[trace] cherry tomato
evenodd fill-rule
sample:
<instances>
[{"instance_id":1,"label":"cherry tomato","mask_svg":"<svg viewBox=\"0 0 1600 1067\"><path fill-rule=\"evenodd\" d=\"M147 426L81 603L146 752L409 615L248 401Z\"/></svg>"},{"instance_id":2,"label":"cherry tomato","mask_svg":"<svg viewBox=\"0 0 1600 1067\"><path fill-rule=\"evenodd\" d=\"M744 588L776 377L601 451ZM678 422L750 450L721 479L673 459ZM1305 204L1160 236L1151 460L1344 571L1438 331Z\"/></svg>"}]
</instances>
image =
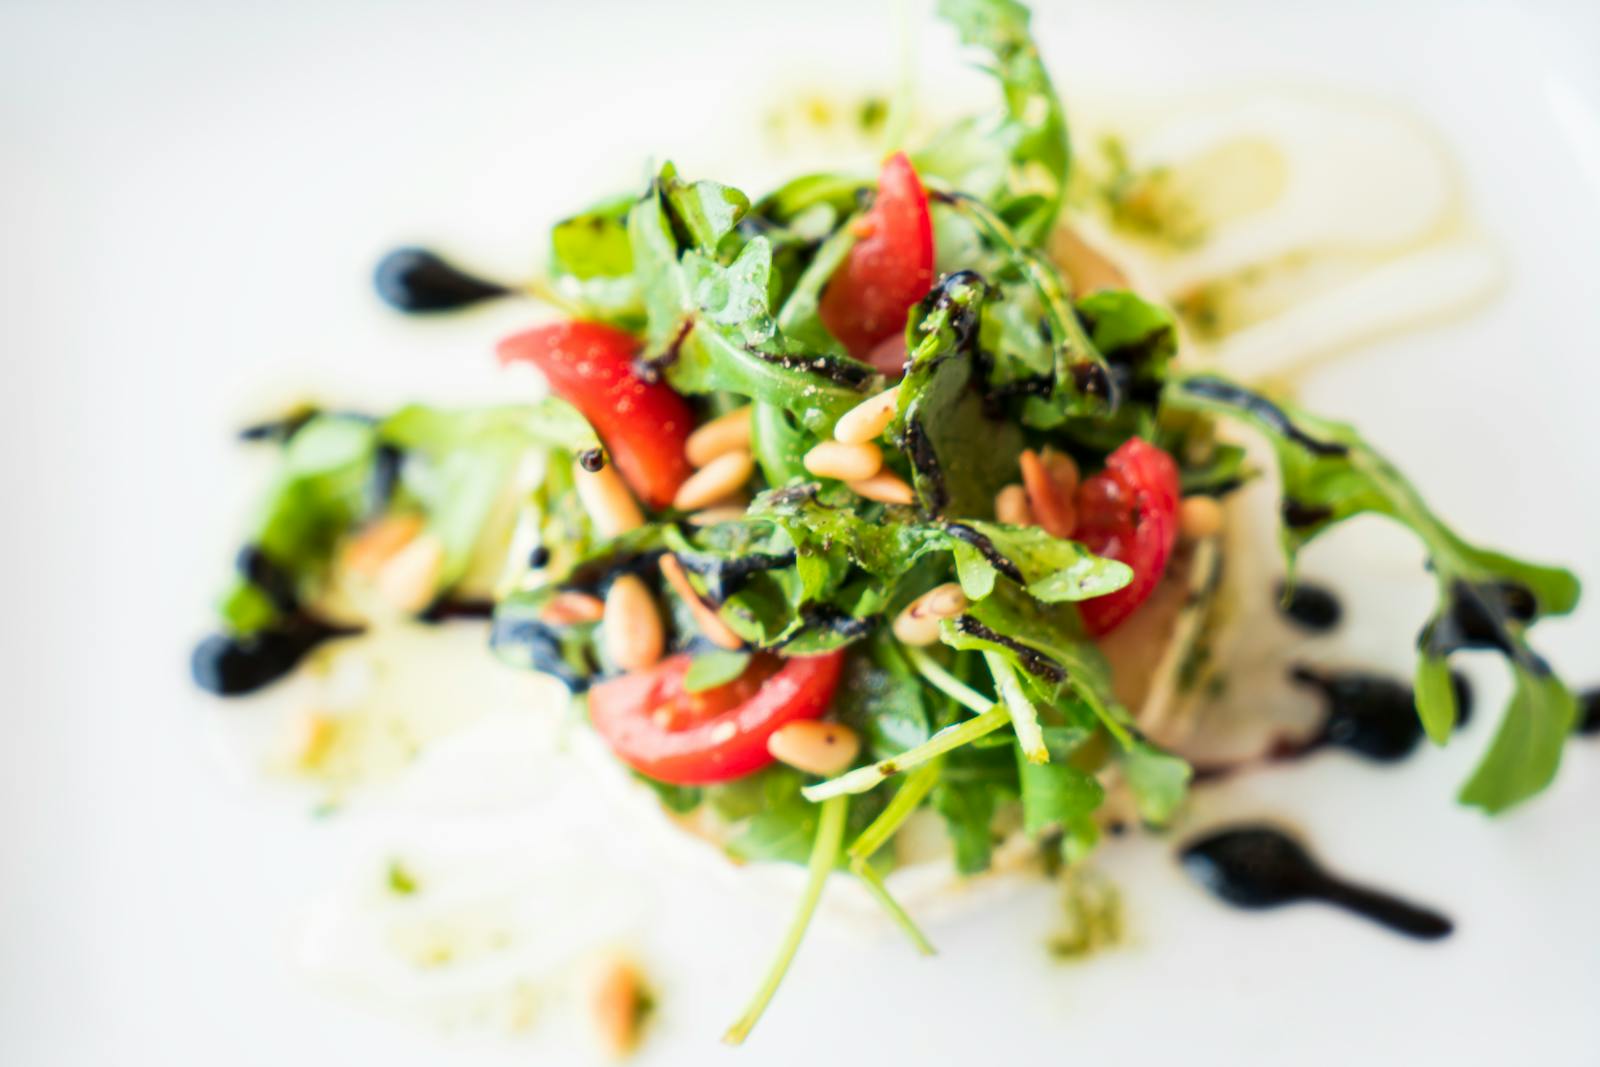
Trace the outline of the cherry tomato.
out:
<instances>
[{"instance_id":1,"label":"cherry tomato","mask_svg":"<svg viewBox=\"0 0 1600 1067\"><path fill-rule=\"evenodd\" d=\"M692 657L686 654L671 656L652 668L597 684L589 692L590 722L620 760L652 779L673 784L704 785L739 778L774 762L767 748L768 738L789 721L819 718L828 708L841 675L844 652L786 659L759 654L738 679L695 694L682 688Z\"/></svg>"},{"instance_id":2,"label":"cherry tomato","mask_svg":"<svg viewBox=\"0 0 1600 1067\"><path fill-rule=\"evenodd\" d=\"M1129 439L1108 457L1104 470L1081 483L1076 497L1077 521L1073 537L1097 554L1124 562L1134 570L1132 583L1113 593L1081 602L1078 607L1089 632L1097 636L1109 632L1130 615L1157 588L1173 549L1178 532L1179 484L1177 466L1167 453L1139 438Z\"/></svg>"},{"instance_id":3,"label":"cherry tomato","mask_svg":"<svg viewBox=\"0 0 1600 1067\"><path fill-rule=\"evenodd\" d=\"M873 207L857 222L862 236L825 287L818 307L821 321L854 358L866 359L877 344L905 329L908 310L929 291L933 281L934 245L928 198L915 171L904 153L896 153L884 162Z\"/></svg>"},{"instance_id":4,"label":"cherry tomato","mask_svg":"<svg viewBox=\"0 0 1600 1067\"><path fill-rule=\"evenodd\" d=\"M647 382L633 369L638 343L629 333L595 322L571 321L537 327L505 339L497 348L500 362L527 361L541 369L555 393L574 405L596 430L623 479L649 508L669 507L678 489L693 471L685 455L685 442L693 427L693 415L685 400L663 382Z\"/></svg>"}]
</instances>

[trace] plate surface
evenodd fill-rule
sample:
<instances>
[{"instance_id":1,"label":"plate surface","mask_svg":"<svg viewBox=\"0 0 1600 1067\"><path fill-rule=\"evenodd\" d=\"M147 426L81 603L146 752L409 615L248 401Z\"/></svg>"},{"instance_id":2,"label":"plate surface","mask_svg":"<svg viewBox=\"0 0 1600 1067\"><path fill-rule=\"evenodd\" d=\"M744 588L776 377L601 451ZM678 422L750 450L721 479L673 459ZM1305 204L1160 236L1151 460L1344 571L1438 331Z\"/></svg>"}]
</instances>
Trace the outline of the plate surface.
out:
<instances>
[{"instance_id":1,"label":"plate surface","mask_svg":"<svg viewBox=\"0 0 1600 1067\"><path fill-rule=\"evenodd\" d=\"M328 919L328 889L394 851L461 856L502 876L512 911L529 901L579 908L551 889L583 874L610 888L594 907L610 936L641 947L663 991L661 1023L640 1063L699 1064L741 1003L778 932L788 901L732 876L654 862L646 832L570 769L510 795L427 790L313 822L306 803L217 758L218 717L185 683L188 645L261 473L227 444L240 418L310 392L383 405L407 397L482 397L505 389L486 353L527 309L416 324L386 314L366 278L383 249L406 240L439 245L490 271L516 276L536 263L549 222L599 192L637 183L649 157L752 186L763 172L740 150L787 86L885 86L895 21L887 8L822 0L798 7L736 4L290 2L262 6L15 2L0 9L0 334L12 368L0 423L11 500L4 623L10 738L0 747L0 1062L273 1064L577 1061L571 1001L536 991L493 1010L525 1013L526 1036L507 1037L461 989L449 1006L399 982L332 997L304 977L306 926ZM1450 802L1488 733L1486 714L1456 744L1378 770L1334 754L1199 793L1187 826L1265 814L1304 828L1329 862L1440 907L1459 924L1435 947L1413 944L1315 907L1266 915L1231 912L1194 889L1161 839L1129 839L1106 848L1102 868L1124 888L1131 939L1122 949L1070 966L1042 948L1060 903L1044 886L934 927L935 962L845 920L822 923L745 1053L751 1063L997 1062L1046 1052L1089 1063L1593 1063L1600 1034L1600 744L1579 741L1546 797L1506 820L1488 822ZM1207 88L1293 83L1355 88L1407 106L1439 129L1459 154L1474 212L1508 257L1509 283L1480 313L1370 347L1317 370L1305 383L1312 407L1354 417L1466 533L1535 557L1567 561L1600 589L1600 8L1496 4L1050 4L1037 15L1042 42L1068 94L1168 99ZM1403 669L1428 591L1405 538L1361 526L1317 546L1305 568L1350 594L1351 623L1339 640L1305 647L1319 659ZM1600 683L1600 606L1545 626L1540 645L1580 686ZM474 763L499 753L550 752L531 715L492 717L493 737L448 758ZM925 31L925 86L936 72L950 72L953 49L941 33ZM940 101L985 92L976 77L937 74ZM1495 670L1477 671L1480 708L1506 692Z\"/></svg>"}]
</instances>

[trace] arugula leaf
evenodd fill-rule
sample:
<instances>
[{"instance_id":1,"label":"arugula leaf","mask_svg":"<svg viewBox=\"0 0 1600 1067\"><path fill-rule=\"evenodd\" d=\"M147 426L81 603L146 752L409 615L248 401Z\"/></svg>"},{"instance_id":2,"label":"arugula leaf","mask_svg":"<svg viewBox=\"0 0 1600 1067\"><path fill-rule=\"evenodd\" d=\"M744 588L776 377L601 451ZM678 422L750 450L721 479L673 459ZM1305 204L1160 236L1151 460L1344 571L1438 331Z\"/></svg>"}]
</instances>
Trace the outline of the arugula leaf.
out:
<instances>
[{"instance_id":1,"label":"arugula leaf","mask_svg":"<svg viewBox=\"0 0 1600 1067\"><path fill-rule=\"evenodd\" d=\"M764 238L753 238L727 267L714 254L716 246L732 239L737 216L730 190L685 194L669 163L648 192L628 213L630 240L647 312L645 363L659 369L673 387L684 393L729 392L794 412L813 433L828 433L838 417L861 401L862 391L882 383L870 367L829 351L807 351L781 335L770 310L773 286L771 250ZM694 247L682 252L665 206L676 194L675 208L690 212ZM709 206L719 203L726 209L720 215Z\"/></svg>"},{"instance_id":2,"label":"arugula leaf","mask_svg":"<svg viewBox=\"0 0 1600 1067\"><path fill-rule=\"evenodd\" d=\"M1049 831L1074 829L1090 820L1104 799L1104 789L1094 776L1066 762L1066 757L1089 736L1086 731L1057 730L1049 762L1034 762L1025 756L1020 745L1015 749L1024 819L1024 833L1036 838Z\"/></svg>"},{"instance_id":3,"label":"arugula leaf","mask_svg":"<svg viewBox=\"0 0 1600 1067\"><path fill-rule=\"evenodd\" d=\"M1000 82L1004 100L1004 115L986 121L970 120L954 125L915 157L920 172L937 175L993 204L1027 244L1039 243L1052 228L1064 195L1071 154L1064 113L1052 83L1029 32L1029 11L1014 0L940 0L939 14L956 28L963 43L989 52L991 71Z\"/></svg>"},{"instance_id":4,"label":"arugula leaf","mask_svg":"<svg viewBox=\"0 0 1600 1067\"><path fill-rule=\"evenodd\" d=\"M889 431L909 455L918 502L931 514L952 517L992 515L994 495L1015 476L1023 442L1019 427L990 409L983 394L984 385L975 344L981 304L989 291L985 282L972 272L959 272L942 279L921 305L921 316L908 327L909 370L899 387L897 417Z\"/></svg>"},{"instance_id":5,"label":"arugula leaf","mask_svg":"<svg viewBox=\"0 0 1600 1067\"><path fill-rule=\"evenodd\" d=\"M956 870L965 875L981 873L990 867L993 845L992 826L996 804L996 792L985 782L966 783L942 779L933 788L931 795L932 806L943 817L954 849Z\"/></svg>"},{"instance_id":6,"label":"arugula leaf","mask_svg":"<svg viewBox=\"0 0 1600 1067\"><path fill-rule=\"evenodd\" d=\"M1481 647L1498 650L1510 664L1517 687L1500 729L1460 797L1463 803L1498 813L1541 791L1554 778L1575 713L1575 698L1526 642L1525 630L1541 618L1571 612L1579 596L1579 581L1567 570L1525 562L1466 543L1434 515L1408 481L1348 425L1310 415L1210 374L1188 374L1171 380L1164 401L1175 408L1208 411L1245 420L1266 435L1274 449L1284 486L1282 543L1292 571L1297 550L1339 522L1362 513L1382 514L1410 528L1426 547L1439 592L1438 604L1419 641L1421 656L1417 694L1420 717L1434 740L1447 739L1455 714L1450 685L1438 682L1441 665L1457 649Z\"/></svg>"},{"instance_id":7,"label":"arugula leaf","mask_svg":"<svg viewBox=\"0 0 1600 1067\"><path fill-rule=\"evenodd\" d=\"M1021 582L1035 599L1045 602L1077 601L1108 594L1126 586L1133 579L1132 569L1119 561L1098 557L1078 542L1057 538L1038 527L1020 527L974 520L949 525L958 576L969 600L980 600L988 596L1003 565L1007 576Z\"/></svg>"},{"instance_id":8,"label":"arugula leaf","mask_svg":"<svg viewBox=\"0 0 1600 1067\"><path fill-rule=\"evenodd\" d=\"M694 657L684 678L683 687L687 692L699 692L718 687L734 680L744 673L751 660L751 653L718 649L700 653Z\"/></svg>"},{"instance_id":9,"label":"arugula leaf","mask_svg":"<svg viewBox=\"0 0 1600 1067\"><path fill-rule=\"evenodd\" d=\"M643 315L639 286L633 272L633 258L625 222L634 197L624 196L607 199L580 213L558 222L551 233L550 274L555 291L585 317L608 322L626 329L637 328Z\"/></svg>"},{"instance_id":10,"label":"arugula leaf","mask_svg":"<svg viewBox=\"0 0 1600 1067\"><path fill-rule=\"evenodd\" d=\"M832 715L861 734L869 757L878 760L898 755L927 741L930 735L930 718L916 674L906 661L898 643L885 631L880 631L851 649L832 707Z\"/></svg>"}]
</instances>

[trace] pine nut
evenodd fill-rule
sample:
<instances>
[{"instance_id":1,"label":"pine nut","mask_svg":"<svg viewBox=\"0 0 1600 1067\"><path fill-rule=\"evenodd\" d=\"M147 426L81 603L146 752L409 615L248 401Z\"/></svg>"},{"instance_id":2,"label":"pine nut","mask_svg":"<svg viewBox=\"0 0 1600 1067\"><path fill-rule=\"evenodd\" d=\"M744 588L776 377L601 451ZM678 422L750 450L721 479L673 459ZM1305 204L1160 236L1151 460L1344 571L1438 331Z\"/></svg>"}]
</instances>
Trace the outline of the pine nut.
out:
<instances>
[{"instance_id":1,"label":"pine nut","mask_svg":"<svg viewBox=\"0 0 1600 1067\"><path fill-rule=\"evenodd\" d=\"M1069 500L1073 499L1080 481L1080 474L1077 464L1069 454L1047 447L1040 452L1041 460L1056 486L1059 493Z\"/></svg>"},{"instance_id":2,"label":"pine nut","mask_svg":"<svg viewBox=\"0 0 1600 1067\"><path fill-rule=\"evenodd\" d=\"M994 506L996 521L1005 524L1019 526L1031 526L1035 524L1035 519L1024 487L1019 484L1009 484L997 493Z\"/></svg>"},{"instance_id":3,"label":"pine nut","mask_svg":"<svg viewBox=\"0 0 1600 1067\"><path fill-rule=\"evenodd\" d=\"M391 514L383 517L368 525L347 542L341 554L342 570L368 579L375 577L381 566L414 539L423 530L424 520L420 514Z\"/></svg>"},{"instance_id":4,"label":"pine nut","mask_svg":"<svg viewBox=\"0 0 1600 1067\"><path fill-rule=\"evenodd\" d=\"M716 646L729 650L736 650L744 647L744 642L728 625L715 610L705 603L694 589L681 563L675 556L668 554L661 557L659 565L662 576L688 608L702 634Z\"/></svg>"},{"instance_id":5,"label":"pine nut","mask_svg":"<svg viewBox=\"0 0 1600 1067\"><path fill-rule=\"evenodd\" d=\"M645 583L635 574L623 574L613 580L605 598L602 631L603 645L609 658L622 669L632 671L646 669L660 660L664 647L663 625L654 599Z\"/></svg>"},{"instance_id":6,"label":"pine nut","mask_svg":"<svg viewBox=\"0 0 1600 1067\"><path fill-rule=\"evenodd\" d=\"M540 620L551 625L562 626L600 621L604 614L604 604L598 597L585 593L573 591L564 591L556 594L540 611Z\"/></svg>"},{"instance_id":7,"label":"pine nut","mask_svg":"<svg viewBox=\"0 0 1600 1067\"><path fill-rule=\"evenodd\" d=\"M883 471L869 478L845 483L847 487L858 495L867 499L889 504L910 505L915 501L915 495L912 487L899 477L887 471Z\"/></svg>"},{"instance_id":8,"label":"pine nut","mask_svg":"<svg viewBox=\"0 0 1600 1067\"><path fill-rule=\"evenodd\" d=\"M751 438L752 406L747 405L716 418L695 429L688 437L685 446L686 456L691 464L697 468L706 466L717 457L736 450L749 451Z\"/></svg>"},{"instance_id":9,"label":"pine nut","mask_svg":"<svg viewBox=\"0 0 1600 1067\"><path fill-rule=\"evenodd\" d=\"M860 738L854 730L840 723L811 720L797 720L786 724L768 737L768 752L780 761L802 771L819 776L832 776L845 770L853 763L860 749Z\"/></svg>"},{"instance_id":10,"label":"pine nut","mask_svg":"<svg viewBox=\"0 0 1600 1067\"><path fill-rule=\"evenodd\" d=\"M1224 513L1221 505L1211 497L1197 495L1184 498L1180 504L1179 522L1182 535L1189 540L1204 540L1218 535L1222 530L1224 523Z\"/></svg>"},{"instance_id":11,"label":"pine nut","mask_svg":"<svg viewBox=\"0 0 1600 1067\"><path fill-rule=\"evenodd\" d=\"M608 463L596 471L590 472L575 460L573 468L573 476L579 498L601 537L610 539L644 525L643 512L612 464Z\"/></svg>"},{"instance_id":12,"label":"pine nut","mask_svg":"<svg viewBox=\"0 0 1600 1067\"><path fill-rule=\"evenodd\" d=\"M880 435L894 418L897 409L898 391L897 385L868 399L850 410L837 421L834 431L834 437L837 441L849 444L864 444L872 441Z\"/></svg>"},{"instance_id":13,"label":"pine nut","mask_svg":"<svg viewBox=\"0 0 1600 1067\"><path fill-rule=\"evenodd\" d=\"M672 506L681 511L693 511L722 501L744 486L754 472L754 459L748 451L739 450L720 454L688 478L677 491Z\"/></svg>"},{"instance_id":14,"label":"pine nut","mask_svg":"<svg viewBox=\"0 0 1600 1067\"><path fill-rule=\"evenodd\" d=\"M709 526L724 522L737 521L745 517L747 508L743 506L730 504L716 506L698 511L688 516L689 524L696 526Z\"/></svg>"},{"instance_id":15,"label":"pine nut","mask_svg":"<svg viewBox=\"0 0 1600 1067\"><path fill-rule=\"evenodd\" d=\"M380 597L393 609L404 614L415 614L427 607L435 597L437 584L444 561L444 545L434 535L424 534L414 538L385 562L375 576L375 586Z\"/></svg>"},{"instance_id":16,"label":"pine nut","mask_svg":"<svg viewBox=\"0 0 1600 1067\"><path fill-rule=\"evenodd\" d=\"M621 956L611 956L600 963L592 973L590 1001L591 1014L597 1035L607 1055L613 1058L624 1058L636 1048L648 1001L641 972L633 962Z\"/></svg>"},{"instance_id":17,"label":"pine nut","mask_svg":"<svg viewBox=\"0 0 1600 1067\"><path fill-rule=\"evenodd\" d=\"M921 646L933 644L939 640L940 620L961 614L970 605L959 584L951 582L935 587L908 604L894 620L892 630L897 639L906 644Z\"/></svg>"},{"instance_id":18,"label":"pine nut","mask_svg":"<svg viewBox=\"0 0 1600 1067\"><path fill-rule=\"evenodd\" d=\"M849 444L837 441L826 441L817 445L804 455L803 464L809 472L820 477L833 478L848 482L865 480L877 474L882 466L882 452L876 445L869 443Z\"/></svg>"},{"instance_id":19,"label":"pine nut","mask_svg":"<svg viewBox=\"0 0 1600 1067\"><path fill-rule=\"evenodd\" d=\"M1029 504L1038 524L1054 537L1063 538L1070 537L1076 524L1075 510L1071 501L1063 497L1058 486L1038 454L1031 449L1022 451L1019 459Z\"/></svg>"}]
</instances>

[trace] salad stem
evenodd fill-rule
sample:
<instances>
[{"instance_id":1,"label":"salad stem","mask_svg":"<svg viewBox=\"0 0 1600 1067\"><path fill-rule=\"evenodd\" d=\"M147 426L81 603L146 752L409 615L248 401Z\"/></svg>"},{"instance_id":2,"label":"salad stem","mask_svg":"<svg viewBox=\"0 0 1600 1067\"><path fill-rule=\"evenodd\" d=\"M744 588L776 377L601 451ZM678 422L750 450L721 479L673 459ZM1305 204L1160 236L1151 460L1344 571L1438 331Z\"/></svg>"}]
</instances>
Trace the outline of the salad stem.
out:
<instances>
[{"instance_id":1,"label":"salad stem","mask_svg":"<svg viewBox=\"0 0 1600 1067\"><path fill-rule=\"evenodd\" d=\"M934 687L978 715L986 713L994 706L994 702L962 682L944 668L920 647L905 645L903 650L915 669Z\"/></svg>"},{"instance_id":2,"label":"salad stem","mask_svg":"<svg viewBox=\"0 0 1600 1067\"><path fill-rule=\"evenodd\" d=\"M938 731L926 742L894 757L854 770L843 775L802 789L802 794L809 800L817 802L847 794L864 793L904 770L919 766L1007 725L1011 720L1009 711L1002 704L993 704L982 714Z\"/></svg>"},{"instance_id":3,"label":"salad stem","mask_svg":"<svg viewBox=\"0 0 1600 1067\"><path fill-rule=\"evenodd\" d=\"M983 657L994 679L997 691L1009 711L1018 742L1026 759L1036 764L1049 762L1049 756L1036 709L1023 691L1011 667L997 652L984 651Z\"/></svg>"},{"instance_id":4,"label":"salad stem","mask_svg":"<svg viewBox=\"0 0 1600 1067\"><path fill-rule=\"evenodd\" d=\"M868 864L862 861L852 860L850 865L852 871L862 882L874 898L888 913L922 955L931 956L936 954L936 949L911 917L889 892L881 876Z\"/></svg>"},{"instance_id":5,"label":"salad stem","mask_svg":"<svg viewBox=\"0 0 1600 1067\"><path fill-rule=\"evenodd\" d=\"M851 860L865 862L883 846L918 807L937 781L941 772L941 763L936 760L924 764L908 775L886 807L874 821L858 835L847 851Z\"/></svg>"},{"instance_id":6,"label":"salad stem","mask_svg":"<svg viewBox=\"0 0 1600 1067\"><path fill-rule=\"evenodd\" d=\"M808 866L808 879L798 909L780 946L778 954L761 985L744 1013L724 1034L723 1041L728 1044L741 1044L756 1024L775 994L790 966L813 916L827 878L836 864L843 838L849 798L841 796L830 799L823 804Z\"/></svg>"},{"instance_id":7,"label":"salad stem","mask_svg":"<svg viewBox=\"0 0 1600 1067\"><path fill-rule=\"evenodd\" d=\"M902 906L890 894L882 877L870 864L870 859L917 809L941 775L941 761L935 760L924 764L908 775L885 809L856 839L847 850L851 870L865 884L869 891L923 955L934 955L936 950Z\"/></svg>"}]
</instances>

